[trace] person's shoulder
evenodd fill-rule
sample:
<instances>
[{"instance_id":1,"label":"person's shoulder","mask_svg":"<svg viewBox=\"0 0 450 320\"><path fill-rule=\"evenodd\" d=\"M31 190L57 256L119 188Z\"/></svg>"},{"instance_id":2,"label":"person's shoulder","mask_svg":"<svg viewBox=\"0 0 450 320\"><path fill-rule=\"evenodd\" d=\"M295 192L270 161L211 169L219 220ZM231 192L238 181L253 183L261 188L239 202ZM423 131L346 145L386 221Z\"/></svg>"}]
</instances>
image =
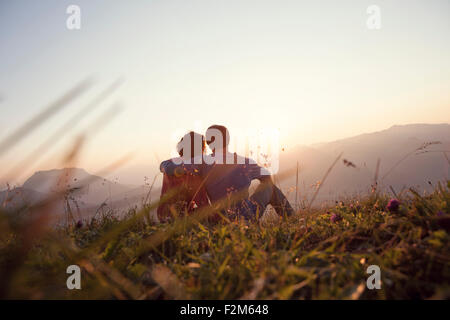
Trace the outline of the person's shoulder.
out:
<instances>
[{"instance_id":1,"label":"person's shoulder","mask_svg":"<svg viewBox=\"0 0 450 320\"><path fill-rule=\"evenodd\" d=\"M256 177L260 176L264 176L271 175L271 174L268 169L258 164L254 159L248 157L244 157L240 156L242 157L237 159L241 162L237 162L240 163L245 163L241 166L243 166L244 170L251 174L251 175Z\"/></svg>"},{"instance_id":2,"label":"person's shoulder","mask_svg":"<svg viewBox=\"0 0 450 320\"><path fill-rule=\"evenodd\" d=\"M245 164L246 166L250 165L251 166L258 166L257 162L253 159L249 157L245 157L243 156L237 155L237 163L241 164Z\"/></svg>"},{"instance_id":3,"label":"person's shoulder","mask_svg":"<svg viewBox=\"0 0 450 320\"><path fill-rule=\"evenodd\" d=\"M165 172L166 172L168 167L175 165L182 162L182 159L179 157L175 157L161 162L160 167L160 171L164 173Z\"/></svg>"},{"instance_id":4,"label":"person's shoulder","mask_svg":"<svg viewBox=\"0 0 450 320\"><path fill-rule=\"evenodd\" d=\"M251 159L244 156L238 155L240 154L235 153L234 155L234 159L236 164L243 164L245 165L251 163L252 160Z\"/></svg>"}]
</instances>

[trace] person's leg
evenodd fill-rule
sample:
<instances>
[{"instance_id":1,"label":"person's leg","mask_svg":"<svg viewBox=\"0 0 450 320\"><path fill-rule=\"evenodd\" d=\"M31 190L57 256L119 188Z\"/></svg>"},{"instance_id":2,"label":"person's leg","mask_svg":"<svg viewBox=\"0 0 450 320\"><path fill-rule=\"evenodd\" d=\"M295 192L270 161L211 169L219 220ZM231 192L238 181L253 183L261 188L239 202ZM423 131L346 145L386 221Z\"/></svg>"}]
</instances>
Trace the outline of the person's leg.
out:
<instances>
[{"instance_id":1,"label":"person's leg","mask_svg":"<svg viewBox=\"0 0 450 320\"><path fill-rule=\"evenodd\" d=\"M273 189L272 198L270 202L269 202L274 208L277 213L282 217L285 213L288 217L289 216L293 215L295 211L294 210L290 204L288 200L283 193L277 186L273 185Z\"/></svg>"},{"instance_id":2,"label":"person's leg","mask_svg":"<svg viewBox=\"0 0 450 320\"><path fill-rule=\"evenodd\" d=\"M287 199L280 189L276 186L273 183L269 178L259 184L254 193L250 198L250 200L258 205L260 211L260 215L262 215L269 204L273 206L278 215L283 216L285 214L289 216L293 214L294 211Z\"/></svg>"}]
</instances>

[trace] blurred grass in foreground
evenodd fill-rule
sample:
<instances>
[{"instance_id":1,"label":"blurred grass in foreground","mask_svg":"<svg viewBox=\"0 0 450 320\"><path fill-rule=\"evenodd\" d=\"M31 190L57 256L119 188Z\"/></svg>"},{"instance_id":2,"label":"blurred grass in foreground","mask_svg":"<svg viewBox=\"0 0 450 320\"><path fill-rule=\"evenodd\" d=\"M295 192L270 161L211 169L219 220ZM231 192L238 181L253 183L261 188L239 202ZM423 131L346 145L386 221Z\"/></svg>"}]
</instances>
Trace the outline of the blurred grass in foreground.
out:
<instances>
[{"instance_id":1,"label":"blurred grass in foreground","mask_svg":"<svg viewBox=\"0 0 450 320\"><path fill-rule=\"evenodd\" d=\"M238 221L213 223L191 221L192 217L181 217L172 223L160 224L147 223L143 213L132 210L120 221L113 211L80 225L51 230L35 242L20 267L15 270L3 298L50 299L257 299L392 299L429 298L450 299L450 258L449 245L450 181L447 186L439 185L432 194L422 196L412 190L400 200L401 204L398 210L390 212L386 208L389 198L375 193L366 198L338 204L327 211L311 209L290 218L269 217L261 222L245 223ZM6 268L10 259L19 254L23 235L16 232L11 220L2 214L0 226L0 268ZM82 290L68 290L66 286L66 267L75 263L82 267ZM367 267L373 264L381 267L382 290L370 290L366 289ZM158 233L168 232L168 237L149 247L148 242ZM175 232L169 232L174 225L178 226Z\"/></svg>"},{"instance_id":2,"label":"blurred grass in foreground","mask_svg":"<svg viewBox=\"0 0 450 320\"><path fill-rule=\"evenodd\" d=\"M61 227L52 227L49 207L67 190L61 189L42 203L13 212L5 212L4 204L0 204L0 299L45 299L369 299L450 298L450 254L449 250L450 208L450 182L445 186L439 184L431 194L421 195L412 189L399 195L400 207L390 211L386 207L390 198L377 192L378 162L372 192L365 198L355 198L330 208L318 210L311 206L319 191L320 185L307 207L291 218L269 217L257 222L230 221L224 216L218 224L207 221L224 207L223 203L214 204L215 209L206 208L189 217L179 214L172 223L156 224L151 221L149 214L159 203L145 204L139 209L132 209L125 214L109 211L94 219ZM90 87L90 82L82 82L0 142L0 156ZM36 154L45 153L62 136L64 125L16 166L11 175L36 161ZM86 139L91 139L96 129L77 137L63 159L62 167L73 166ZM81 290L70 290L66 288L67 267L73 263L82 267ZM373 264L381 266L382 290L366 289L367 267ZM115 82L70 120L78 122L90 110L115 91L119 82ZM109 172L126 161L127 156L113 163L97 175ZM340 154L322 178L321 186L341 156ZM102 128L102 122L95 121L90 128ZM108 109L105 118L109 121L113 109ZM71 175L70 168L64 174ZM170 195L160 201L170 199Z\"/></svg>"}]
</instances>

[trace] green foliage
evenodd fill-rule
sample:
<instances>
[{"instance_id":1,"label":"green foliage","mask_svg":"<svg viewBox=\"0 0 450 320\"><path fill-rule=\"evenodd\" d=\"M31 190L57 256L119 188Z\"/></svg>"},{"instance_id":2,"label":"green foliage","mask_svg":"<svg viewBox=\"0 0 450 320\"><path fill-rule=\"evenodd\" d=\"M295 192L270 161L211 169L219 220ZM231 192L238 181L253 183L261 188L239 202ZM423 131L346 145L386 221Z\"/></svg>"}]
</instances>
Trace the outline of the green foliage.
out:
<instances>
[{"instance_id":1,"label":"green foliage","mask_svg":"<svg viewBox=\"0 0 450 320\"><path fill-rule=\"evenodd\" d=\"M8 224L8 219L3 214L0 224L0 270L10 274L8 283L3 282L3 296L9 298L53 298L105 299L114 298L159 299L185 298L202 299L371 299L450 298L450 262L448 221L450 216L450 199L449 186L439 185L433 193L424 196L413 190L400 200L400 209L394 213L387 210L388 196L377 195L340 204L325 211L308 210L289 218L266 219L256 222L237 221L212 223L205 220L189 225L189 217L181 217L175 222L163 224L148 224L139 212L132 210L120 221L112 213L78 227L73 226L50 231L33 242L29 250L25 251L22 242L27 240L25 235L19 233L19 229ZM66 285L66 269L71 263L82 266L82 290L67 290ZM366 289L367 267L373 264L381 266L382 290ZM160 234L168 234L167 238L158 238ZM340 219L331 220L333 213ZM8 269L12 265L18 266L13 270Z\"/></svg>"}]
</instances>

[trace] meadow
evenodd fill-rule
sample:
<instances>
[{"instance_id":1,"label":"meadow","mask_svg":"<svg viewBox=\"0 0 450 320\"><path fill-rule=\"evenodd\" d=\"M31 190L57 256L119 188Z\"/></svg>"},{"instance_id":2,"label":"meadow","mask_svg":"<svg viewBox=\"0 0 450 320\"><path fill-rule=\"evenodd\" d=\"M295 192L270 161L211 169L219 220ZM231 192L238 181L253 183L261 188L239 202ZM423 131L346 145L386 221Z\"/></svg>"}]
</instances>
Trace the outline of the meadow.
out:
<instances>
[{"instance_id":1,"label":"meadow","mask_svg":"<svg viewBox=\"0 0 450 320\"><path fill-rule=\"evenodd\" d=\"M158 203L148 204L141 208L132 209L120 218L117 212L109 211L91 220L56 228L46 228L38 215L33 220L18 213L13 215L2 212L0 223L0 250L1 298L46 299L450 299L450 254L449 250L450 208L450 183L436 185L434 192L426 194L410 189L392 200L390 195L374 191L366 196L338 203L328 208L303 208L293 217L279 217L275 214L268 214L258 221L248 222L236 220L232 221L223 216L220 222L209 222L210 209L192 216L179 215L171 222L160 224L149 219L149 213ZM70 290L66 288L67 267L74 264L81 267L81 290ZM379 265L381 272L381 290L369 290L366 285L368 265Z\"/></svg>"}]
</instances>

